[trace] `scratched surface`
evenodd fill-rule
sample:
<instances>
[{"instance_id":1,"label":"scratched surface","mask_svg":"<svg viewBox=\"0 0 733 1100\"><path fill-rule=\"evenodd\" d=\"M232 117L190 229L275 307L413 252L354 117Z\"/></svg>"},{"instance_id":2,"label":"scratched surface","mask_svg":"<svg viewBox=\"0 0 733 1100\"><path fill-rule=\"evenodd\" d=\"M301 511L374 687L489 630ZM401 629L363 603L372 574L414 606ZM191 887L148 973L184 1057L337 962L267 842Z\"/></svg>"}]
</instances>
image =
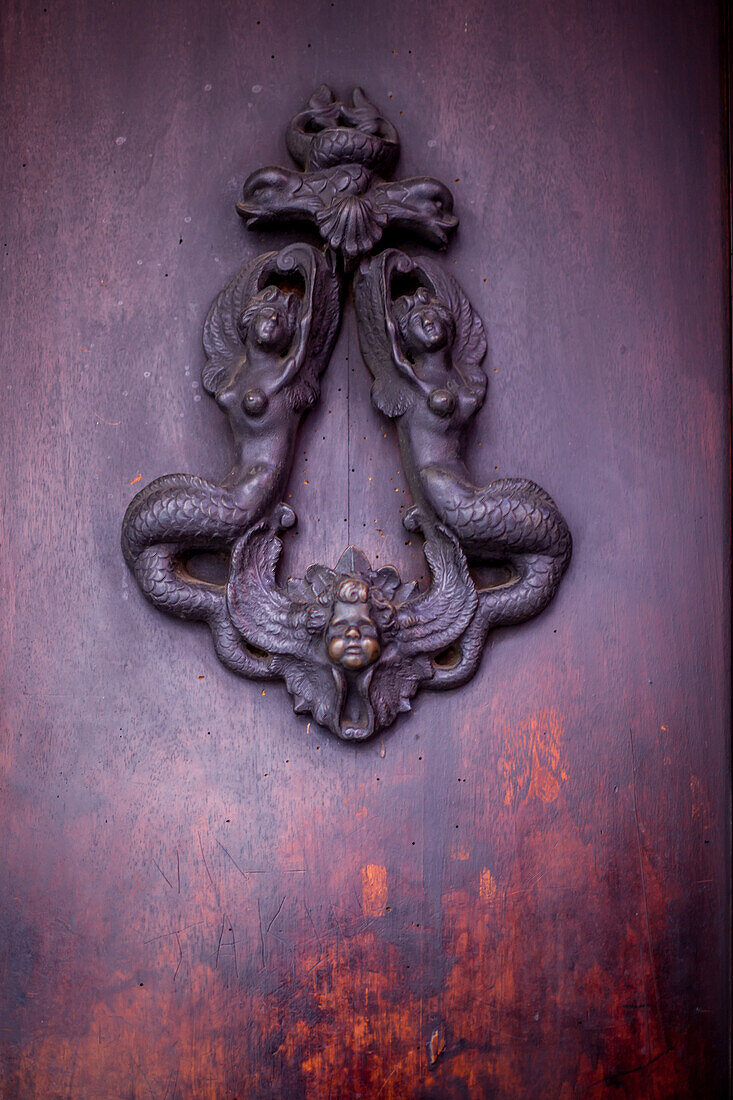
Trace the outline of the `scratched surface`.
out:
<instances>
[{"instance_id":1,"label":"scratched surface","mask_svg":"<svg viewBox=\"0 0 733 1100\"><path fill-rule=\"evenodd\" d=\"M722 1096L727 1069L728 879L727 423L725 201L717 11L715 3L559 0L332 3L267 3L29 0L4 4L2 102L6 119L2 339L2 744L0 1096L8 1098L245 1099L636 1097ZM472 435L470 463L477 476L526 475L552 491L575 533L575 556L555 603L536 622L497 634L475 681L457 693L422 697L386 737L349 747L293 714L284 688L239 681L216 661L206 629L168 619L143 602L117 549L120 518L137 485L177 469L216 477L228 468L225 423L199 386L201 326L210 301L241 263L265 247L240 224L232 208L245 175L265 163L286 163L283 124L323 78L343 91L358 80L402 131L401 173L437 175L453 187L462 228L444 263L460 279L488 327L490 394ZM416 577L424 563L398 522L407 497L392 433L371 410L350 306L317 412L306 419L290 489L301 523L286 549L291 569L335 560L349 540Z\"/></svg>"}]
</instances>

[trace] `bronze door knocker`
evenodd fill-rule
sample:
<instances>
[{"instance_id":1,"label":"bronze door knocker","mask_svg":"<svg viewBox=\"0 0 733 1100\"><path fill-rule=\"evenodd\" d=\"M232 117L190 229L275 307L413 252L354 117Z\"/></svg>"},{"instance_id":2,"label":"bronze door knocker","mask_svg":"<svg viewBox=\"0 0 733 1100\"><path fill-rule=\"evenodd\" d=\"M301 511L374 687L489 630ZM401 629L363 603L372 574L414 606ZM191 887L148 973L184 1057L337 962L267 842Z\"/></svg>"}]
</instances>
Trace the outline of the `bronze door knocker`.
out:
<instances>
[{"instance_id":1,"label":"bronze door knocker","mask_svg":"<svg viewBox=\"0 0 733 1100\"><path fill-rule=\"evenodd\" d=\"M235 465L220 485L191 474L165 475L138 493L127 510L122 527L122 551L144 595L159 608L179 617L208 623L219 659L231 670L251 679L283 679L298 713L308 713L343 740L364 740L392 724L420 688L442 689L465 684L478 667L490 629L520 623L539 613L554 596L571 556L571 532L550 496L537 483L508 477L480 486L472 481L461 452L463 429L483 404L487 379L481 365L487 349L482 322L456 281L431 260L411 258L391 246L373 254L385 234L409 233L441 249L458 223L449 189L429 177L388 181L399 154L398 133L357 87L347 105L324 84L289 124L286 144L301 171L268 166L247 178L237 210L249 226L310 222L324 241L322 250L301 242L259 256L246 265L216 298L205 323L203 385L228 417L235 445ZM341 319L343 293L352 272L360 348L373 378L373 405L396 423L402 461L414 503L403 520L409 530L421 532L431 580L424 592L390 566L374 570L361 550L349 546L333 569L314 563L301 578L278 583L276 569L282 546L277 532L296 524L295 512L281 501L293 461L297 424L319 398L320 377L331 356ZM228 582L216 584L192 576L186 562L198 551L222 552L228 559ZM501 583L480 585L471 574L477 563L502 566Z\"/></svg>"}]
</instances>

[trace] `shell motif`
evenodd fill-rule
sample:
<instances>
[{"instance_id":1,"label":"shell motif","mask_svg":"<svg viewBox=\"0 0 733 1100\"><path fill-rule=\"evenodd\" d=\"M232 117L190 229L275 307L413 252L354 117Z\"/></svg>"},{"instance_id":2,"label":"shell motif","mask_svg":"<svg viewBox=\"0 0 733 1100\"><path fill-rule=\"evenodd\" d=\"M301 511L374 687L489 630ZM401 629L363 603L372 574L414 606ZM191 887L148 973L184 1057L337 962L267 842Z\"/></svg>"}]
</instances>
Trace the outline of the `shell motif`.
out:
<instances>
[{"instance_id":1,"label":"shell motif","mask_svg":"<svg viewBox=\"0 0 733 1100\"><path fill-rule=\"evenodd\" d=\"M321 235L333 249L343 252L346 257L351 260L371 250L381 237L388 220L386 214L376 209L366 196L350 195L332 205L326 210L319 213L316 218Z\"/></svg>"}]
</instances>

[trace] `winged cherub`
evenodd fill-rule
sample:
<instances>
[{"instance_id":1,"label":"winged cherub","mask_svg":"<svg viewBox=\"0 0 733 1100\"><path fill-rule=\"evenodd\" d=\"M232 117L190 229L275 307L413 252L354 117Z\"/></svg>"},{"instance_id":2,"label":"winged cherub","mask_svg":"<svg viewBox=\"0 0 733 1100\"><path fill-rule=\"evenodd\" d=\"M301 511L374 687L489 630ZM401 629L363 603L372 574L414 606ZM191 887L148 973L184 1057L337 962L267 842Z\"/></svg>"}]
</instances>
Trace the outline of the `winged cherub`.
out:
<instances>
[{"instance_id":1,"label":"winged cherub","mask_svg":"<svg viewBox=\"0 0 733 1100\"><path fill-rule=\"evenodd\" d=\"M430 531L424 549L431 573L431 585L422 593L414 582L403 583L393 566L374 571L362 551L349 546L333 570L321 565L310 566L303 579L290 579L284 587L277 583L275 571L283 545L263 523L241 538L233 551L227 596L230 618L246 643L267 655L271 675L284 679L297 713L311 713L316 720L344 740L363 740L391 724L400 712L410 710L410 701L421 684L436 675L435 657L465 631L476 609L477 596L457 540L439 525Z\"/></svg>"},{"instance_id":2,"label":"winged cherub","mask_svg":"<svg viewBox=\"0 0 733 1100\"><path fill-rule=\"evenodd\" d=\"M328 656L331 661L348 672L358 671L372 665L380 656L379 626L375 620L378 616L369 608L369 583L351 576L341 580L335 590L331 616L327 624L325 638Z\"/></svg>"},{"instance_id":3,"label":"winged cherub","mask_svg":"<svg viewBox=\"0 0 733 1100\"><path fill-rule=\"evenodd\" d=\"M250 229L265 223L311 222L334 253L343 257L347 269L376 245L388 227L413 233L438 249L446 246L449 233L458 225L450 190L436 179L423 177L388 182L382 177L392 171L399 155L399 139L394 126L382 117L360 88L354 88L350 105L336 99L332 90L324 84L313 94L306 108L292 119L287 132L287 147L303 171L269 166L252 173L246 181L237 209Z\"/></svg>"}]
</instances>

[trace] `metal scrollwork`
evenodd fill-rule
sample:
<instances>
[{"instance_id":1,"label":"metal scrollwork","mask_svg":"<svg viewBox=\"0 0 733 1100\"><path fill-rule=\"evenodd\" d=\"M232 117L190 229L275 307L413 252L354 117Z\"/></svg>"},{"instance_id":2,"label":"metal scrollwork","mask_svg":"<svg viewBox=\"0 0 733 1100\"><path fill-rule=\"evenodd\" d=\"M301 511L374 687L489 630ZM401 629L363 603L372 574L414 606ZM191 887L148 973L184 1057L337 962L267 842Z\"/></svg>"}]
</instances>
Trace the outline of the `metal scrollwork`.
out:
<instances>
[{"instance_id":1,"label":"metal scrollwork","mask_svg":"<svg viewBox=\"0 0 733 1100\"><path fill-rule=\"evenodd\" d=\"M450 190L428 177L387 182L399 155L398 133L357 87L346 105L324 84L289 124L286 145L302 171L273 167L254 172L245 183L238 210L248 224L311 222L323 238L323 251L303 242L261 255L246 265L216 298L205 323L203 386L229 418L235 449L235 464L220 485L191 474L169 474L150 483L129 505L122 526L122 551L145 597L167 613L209 624L218 658L231 670L249 678L284 680L297 713L308 713L343 740L364 740L393 723L421 686L437 690L464 684L476 671L490 629L522 622L541 611L553 597L570 559L572 537L552 498L533 481L507 477L482 486L473 482L461 455L462 431L484 402L486 342L482 323L457 282L430 259L414 259L391 247L370 256L385 234L407 231L441 248L457 224ZM292 463L298 423L319 398L319 379L330 358L340 324L344 286L355 268L354 295L361 353L373 377L372 402L396 423L402 459L414 504L403 519L409 530L422 533L431 582L424 591L389 566L374 570L361 550L349 546L333 569L314 563L302 578L279 583L275 574L282 546L278 532L295 524L295 513L282 499ZM202 551L226 554L227 583L202 580L191 571L191 557ZM493 567L493 580L481 579L481 566Z\"/></svg>"}]
</instances>

